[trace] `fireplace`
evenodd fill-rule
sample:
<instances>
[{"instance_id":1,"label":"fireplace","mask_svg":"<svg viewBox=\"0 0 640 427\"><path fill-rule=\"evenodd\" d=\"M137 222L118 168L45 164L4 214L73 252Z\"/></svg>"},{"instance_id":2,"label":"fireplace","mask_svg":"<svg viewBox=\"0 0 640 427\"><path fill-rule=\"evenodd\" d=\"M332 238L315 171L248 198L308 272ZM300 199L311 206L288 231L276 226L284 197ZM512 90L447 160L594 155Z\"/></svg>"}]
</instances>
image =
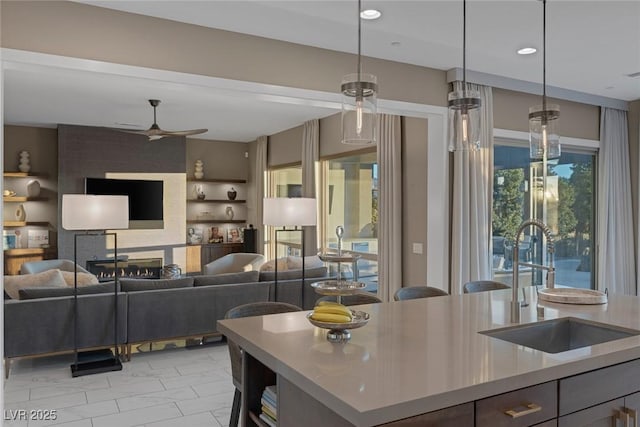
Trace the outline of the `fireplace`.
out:
<instances>
[{"instance_id":1,"label":"fireplace","mask_svg":"<svg viewBox=\"0 0 640 427\"><path fill-rule=\"evenodd\" d=\"M162 258L145 258L141 259L131 259L118 261L118 265L117 278L123 278L150 279L159 279L162 268ZM107 260L88 260L86 263L87 270L98 277L99 282L104 282L113 280L115 276L115 264L112 258Z\"/></svg>"}]
</instances>

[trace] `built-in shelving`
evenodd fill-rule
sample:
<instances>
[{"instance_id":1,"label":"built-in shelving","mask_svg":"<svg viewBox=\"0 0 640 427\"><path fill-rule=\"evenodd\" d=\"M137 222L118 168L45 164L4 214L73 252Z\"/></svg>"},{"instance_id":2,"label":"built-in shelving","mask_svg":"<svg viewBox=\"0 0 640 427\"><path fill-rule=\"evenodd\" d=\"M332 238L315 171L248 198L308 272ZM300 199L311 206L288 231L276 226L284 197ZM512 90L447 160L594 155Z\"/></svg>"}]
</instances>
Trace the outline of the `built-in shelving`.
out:
<instances>
[{"instance_id":1,"label":"built-in shelving","mask_svg":"<svg viewBox=\"0 0 640 427\"><path fill-rule=\"evenodd\" d=\"M46 197L37 197L17 196L3 196L3 202L19 202L40 201L46 201L49 199Z\"/></svg>"},{"instance_id":2,"label":"built-in shelving","mask_svg":"<svg viewBox=\"0 0 640 427\"><path fill-rule=\"evenodd\" d=\"M188 198L187 203L246 203L246 200L237 200L217 199L206 199L202 200L198 199L189 199Z\"/></svg>"},{"instance_id":3,"label":"built-in shelving","mask_svg":"<svg viewBox=\"0 0 640 427\"><path fill-rule=\"evenodd\" d=\"M2 173L4 177L24 178L27 177L42 178L46 178L48 175L44 173L30 172L7 171L6 171Z\"/></svg>"},{"instance_id":4,"label":"built-in shelving","mask_svg":"<svg viewBox=\"0 0 640 427\"><path fill-rule=\"evenodd\" d=\"M229 184L234 183L243 184L247 182L245 179L187 179L187 182L192 183L220 183L224 184L227 183Z\"/></svg>"},{"instance_id":5,"label":"built-in shelving","mask_svg":"<svg viewBox=\"0 0 640 427\"><path fill-rule=\"evenodd\" d=\"M235 223L239 224L241 223L245 223L248 221L244 220L228 220L222 219L218 220L214 219L205 219L201 220L187 220L187 224L216 224Z\"/></svg>"},{"instance_id":6,"label":"built-in shelving","mask_svg":"<svg viewBox=\"0 0 640 427\"><path fill-rule=\"evenodd\" d=\"M36 226L41 226L46 227L50 226L50 223L45 221L44 222L38 221L4 221L3 224L4 227L15 227Z\"/></svg>"}]
</instances>

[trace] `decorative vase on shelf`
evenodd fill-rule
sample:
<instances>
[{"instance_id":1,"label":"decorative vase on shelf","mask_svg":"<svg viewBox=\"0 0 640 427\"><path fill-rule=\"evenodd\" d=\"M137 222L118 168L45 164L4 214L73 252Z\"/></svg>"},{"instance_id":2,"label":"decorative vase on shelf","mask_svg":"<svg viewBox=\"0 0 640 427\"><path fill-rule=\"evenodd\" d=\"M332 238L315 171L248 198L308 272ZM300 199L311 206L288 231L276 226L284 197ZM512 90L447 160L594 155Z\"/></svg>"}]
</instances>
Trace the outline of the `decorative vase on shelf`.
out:
<instances>
[{"instance_id":1,"label":"decorative vase on shelf","mask_svg":"<svg viewBox=\"0 0 640 427\"><path fill-rule=\"evenodd\" d=\"M232 220L234 217L234 212L232 206L227 206L225 212L228 220Z\"/></svg>"},{"instance_id":2,"label":"decorative vase on shelf","mask_svg":"<svg viewBox=\"0 0 640 427\"><path fill-rule=\"evenodd\" d=\"M227 191L227 193L229 200L235 200L237 196L237 192L236 191L232 186L231 190Z\"/></svg>"},{"instance_id":3,"label":"decorative vase on shelf","mask_svg":"<svg viewBox=\"0 0 640 427\"><path fill-rule=\"evenodd\" d=\"M27 197L37 197L40 195L41 187L39 181L35 180L30 180L27 184L26 188L27 192Z\"/></svg>"},{"instance_id":4,"label":"decorative vase on shelf","mask_svg":"<svg viewBox=\"0 0 640 427\"><path fill-rule=\"evenodd\" d=\"M199 185L194 186L194 190L197 200L204 200L206 196L203 190L203 186L201 184L197 184Z\"/></svg>"},{"instance_id":5,"label":"decorative vase on shelf","mask_svg":"<svg viewBox=\"0 0 640 427\"><path fill-rule=\"evenodd\" d=\"M30 161L30 155L28 151L21 151L19 155L20 156L18 168L20 171L25 173L29 172L31 168Z\"/></svg>"},{"instance_id":6,"label":"decorative vase on shelf","mask_svg":"<svg viewBox=\"0 0 640 427\"><path fill-rule=\"evenodd\" d=\"M23 205L21 204L16 208L15 213L15 217L16 221L26 221L26 212Z\"/></svg>"},{"instance_id":7,"label":"decorative vase on shelf","mask_svg":"<svg viewBox=\"0 0 640 427\"><path fill-rule=\"evenodd\" d=\"M201 160L197 160L195 163L195 170L194 175L195 179L203 179L204 177L203 167L203 163Z\"/></svg>"}]
</instances>

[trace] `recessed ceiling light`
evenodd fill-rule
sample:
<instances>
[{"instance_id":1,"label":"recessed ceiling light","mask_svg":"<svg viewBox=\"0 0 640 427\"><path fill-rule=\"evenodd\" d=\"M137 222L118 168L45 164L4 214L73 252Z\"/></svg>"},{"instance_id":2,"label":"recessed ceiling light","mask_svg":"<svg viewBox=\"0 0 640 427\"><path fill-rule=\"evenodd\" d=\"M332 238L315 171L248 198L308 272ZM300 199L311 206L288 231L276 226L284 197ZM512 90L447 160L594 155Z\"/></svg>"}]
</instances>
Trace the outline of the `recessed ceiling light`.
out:
<instances>
[{"instance_id":1,"label":"recessed ceiling light","mask_svg":"<svg viewBox=\"0 0 640 427\"><path fill-rule=\"evenodd\" d=\"M520 55L529 55L537 52L537 49L533 47L527 47L519 49L518 48L517 53Z\"/></svg>"},{"instance_id":2,"label":"recessed ceiling light","mask_svg":"<svg viewBox=\"0 0 640 427\"><path fill-rule=\"evenodd\" d=\"M360 16L362 19L369 20L373 20L377 19L381 17L381 12L377 10L373 9L369 9L361 11Z\"/></svg>"}]
</instances>

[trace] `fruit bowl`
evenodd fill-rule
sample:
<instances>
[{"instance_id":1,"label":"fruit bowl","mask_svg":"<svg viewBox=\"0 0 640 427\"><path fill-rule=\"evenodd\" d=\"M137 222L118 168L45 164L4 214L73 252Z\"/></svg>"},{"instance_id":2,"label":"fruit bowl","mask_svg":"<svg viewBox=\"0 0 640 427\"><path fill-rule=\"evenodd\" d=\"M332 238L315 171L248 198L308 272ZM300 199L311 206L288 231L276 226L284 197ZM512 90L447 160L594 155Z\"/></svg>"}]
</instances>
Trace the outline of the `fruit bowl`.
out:
<instances>
[{"instance_id":1,"label":"fruit bowl","mask_svg":"<svg viewBox=\"0 0 640 427\"><path fill-rule=\"evenodd\" d=\"M359 328L366 325L370 317L367 312L351 310L352 316L352 321L341 323L325 322L312 319L313 312L307 313L307 318L311 324L317 327L329 330L327 334L327 340L336 343L348 341L351 337L349 330Z\"/></svg>"}]
</instances>

